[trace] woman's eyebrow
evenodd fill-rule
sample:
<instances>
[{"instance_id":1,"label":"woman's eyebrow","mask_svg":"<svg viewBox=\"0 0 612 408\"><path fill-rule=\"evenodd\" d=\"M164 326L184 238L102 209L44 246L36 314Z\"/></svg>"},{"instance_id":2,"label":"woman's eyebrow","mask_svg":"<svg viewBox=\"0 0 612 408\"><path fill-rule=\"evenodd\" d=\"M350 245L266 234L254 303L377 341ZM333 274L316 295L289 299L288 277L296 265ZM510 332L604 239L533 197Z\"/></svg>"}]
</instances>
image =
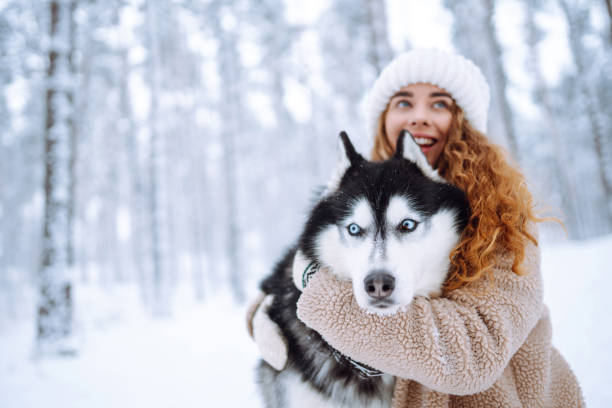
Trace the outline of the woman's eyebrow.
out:
<instances>
[{"instance_id":1,"label":"woman's eyebrow","mask_svg":"<svg viewBox=\"0 0 612 408\"><path fill-rule=\"evenodd\" d=\"M452 99L452 96L450 94L443 92L434 92L430 94L430 97L447 97L451 99Z\"/></svg>"},{"instance_id":2,"label":"woman's eyebrow","mask_svg":"<svg viewBox=\"0 0 612 408\"><path fill-rule=\"evenodd\" d=\"M400 91L396 93L390 98L392 99L396 97L402 96L403 97L413 97L413 93L408 91Z\"/></svg>"},{"instance_id":3,"label":"woman's eyebrow","mask_svg":"<svg viewBox=\"0 0 612 408\"><path fill-rule=\"evenodd\" d=\"M389 99L392 99L396 97L414 97L413 93L409 91L400 91L396 93ZM451 95L445 92L433 92L428 96L431 97L446 97L452 99L453 99Z\"/></svg>"}]
</instances>

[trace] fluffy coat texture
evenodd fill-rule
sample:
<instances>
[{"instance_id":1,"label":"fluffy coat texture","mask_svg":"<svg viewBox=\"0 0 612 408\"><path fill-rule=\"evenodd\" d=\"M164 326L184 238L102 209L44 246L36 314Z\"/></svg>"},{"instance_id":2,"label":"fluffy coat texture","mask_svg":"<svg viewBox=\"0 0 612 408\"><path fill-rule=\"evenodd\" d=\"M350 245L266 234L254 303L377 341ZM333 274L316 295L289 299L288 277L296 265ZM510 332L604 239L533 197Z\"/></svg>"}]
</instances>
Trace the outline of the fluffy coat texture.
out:
<instances>
[{"instance_id":1,"label":"fluffy coat texture","mask_svg":"<svg viewBox=\"0 0 612 408\"><path fill-rule=\"evenodd\" d=\"M542 284L539 249L531 244L526 248L524 264L526 275L520 276L512 272L513 255L499 251L492 277L484 278L470 286L454 290L444 297L431 299L419 296L403 311L394 315L382 316L366 313L355 303L350 282L338 280L326 270L320 270L311 280L298 301L297 315L306 324L321 334L330 345L356 360L397 377L392 407L581 407L585 405L579 385L569 366L551 343L551 325L548 311L542 302Z\"/></svg>"}]
</instances>

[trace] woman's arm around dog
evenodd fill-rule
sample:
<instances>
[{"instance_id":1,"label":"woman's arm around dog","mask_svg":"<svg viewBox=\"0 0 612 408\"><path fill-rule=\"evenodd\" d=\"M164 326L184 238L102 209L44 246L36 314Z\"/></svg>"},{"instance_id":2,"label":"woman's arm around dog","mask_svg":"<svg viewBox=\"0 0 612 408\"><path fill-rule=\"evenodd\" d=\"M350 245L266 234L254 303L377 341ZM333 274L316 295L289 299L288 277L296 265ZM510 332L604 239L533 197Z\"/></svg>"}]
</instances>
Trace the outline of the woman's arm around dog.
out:
<instances>
[{"instance_id":1,"label":"woman's arm around dog","mask_svg":"<svg viewBox=\"0 0 612 408\"><path fill-rule=\"evenodd\" d=\"M525 250L524 266L526 274L519 276L511 270L513 258L507 254L500 254L491 278L484 278L470 286L454 290L444 297L432 299L417 297L405 310L391 316L381 316L364 312L355 302L350 282L340 282L328 272L323 270L316 274L304 291L298 303L298 317L306 324L320 333L331 346L358 361L399 377L416 381L436 391L454 395L473 394L491 388L541 317L543 312L539 249L531 243Z\"/></svg>"}]
</instances>

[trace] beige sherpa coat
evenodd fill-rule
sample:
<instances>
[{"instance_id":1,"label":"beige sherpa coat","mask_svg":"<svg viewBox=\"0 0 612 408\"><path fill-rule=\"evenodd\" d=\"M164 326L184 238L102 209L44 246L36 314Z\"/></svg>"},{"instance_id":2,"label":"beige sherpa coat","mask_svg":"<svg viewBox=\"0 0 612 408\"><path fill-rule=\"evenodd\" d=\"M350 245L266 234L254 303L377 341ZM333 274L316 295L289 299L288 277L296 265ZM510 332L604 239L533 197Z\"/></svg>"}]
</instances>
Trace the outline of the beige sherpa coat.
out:
<instances>
[{"instance_id":1,"label":"beige sherpa coat","mask_svg":"<svg viewBox=\"0 0 612 408\"><path fill-rule=\"evenodd\" d=\"M539 249L532 244L526 249L524 266L528 274L519 276L511 271L512 256L499 255L492 279L483 279L472 286L455 290L445 297L432 299L417 297L404 312L388 316L368 314L359 308L353 296L350 282L340 281L322 269L312 279L299 299L297 312L300 319L321 334L330 345L356 360L398 377L392 407L584 407L584 402L579 385L569 366L551 343L551 325L548 310L543 304Z\"/></svg>"}]
</instances>

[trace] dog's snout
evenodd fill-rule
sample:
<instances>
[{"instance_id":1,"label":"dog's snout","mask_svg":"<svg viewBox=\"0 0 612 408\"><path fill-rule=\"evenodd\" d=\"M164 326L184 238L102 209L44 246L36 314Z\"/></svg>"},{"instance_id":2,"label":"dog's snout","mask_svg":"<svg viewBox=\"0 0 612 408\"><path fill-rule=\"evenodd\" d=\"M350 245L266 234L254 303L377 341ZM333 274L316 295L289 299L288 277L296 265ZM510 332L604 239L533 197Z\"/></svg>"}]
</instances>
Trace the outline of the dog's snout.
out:
<instances>
[{"instance_id":1,"label":"dog's snout","mask_svg":"<svg viewBox=\"0 0 612 408\"><path fill-rule=\"evenodd\" d=\"M395 284L395 278L388 273L379 271L369 274L364 280L364 287L367 294L371 297L377 300L381 300L385 299L391 295L394 290Z\"/></svg>"}]
</instances>

